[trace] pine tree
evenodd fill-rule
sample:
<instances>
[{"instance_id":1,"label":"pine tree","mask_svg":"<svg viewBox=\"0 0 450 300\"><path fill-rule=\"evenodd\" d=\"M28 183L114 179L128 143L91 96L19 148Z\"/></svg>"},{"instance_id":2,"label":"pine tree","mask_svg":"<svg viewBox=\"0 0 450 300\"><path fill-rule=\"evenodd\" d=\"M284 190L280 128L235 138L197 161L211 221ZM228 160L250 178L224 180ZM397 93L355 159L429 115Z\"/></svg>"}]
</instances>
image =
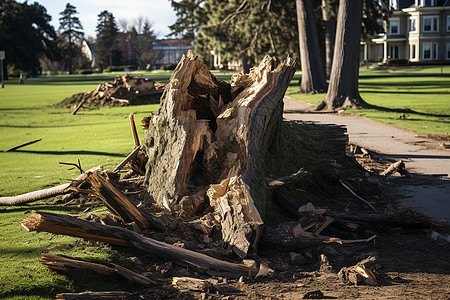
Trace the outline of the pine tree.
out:
<instances>
[{"instance_id":1,"label":"pine tree","mask_svg":"<svg viewBox=\"0 0 450 300\"><path fill-rule=\"evenodd\" d=\"M68 3L67 3L64 11L60 13L61 16L59 20L60 24L59 30L61 38L60 41L60 46L66 63L70 74L74 73L73 72L73 64L74 58L81 55L80 47L81 41L84 37L83 28L79 19L76 15L78 14L76 7Z\"/></svg>"},{"instance_id":2,"label":"pine tree","mask_svg":"<svg viewBox=\"0 0 450 300\"><path fill-rule=\"evenodd\" d=\"M96 61L100 68L102 69L107 66L111 66L120 63L121 61L122 54L118 47L118 37L119 31L116 23L113 14L104 9L98 16L98 21L96 29L97 35L95 46L95 53Z\"/></svg>"}]
</instances>

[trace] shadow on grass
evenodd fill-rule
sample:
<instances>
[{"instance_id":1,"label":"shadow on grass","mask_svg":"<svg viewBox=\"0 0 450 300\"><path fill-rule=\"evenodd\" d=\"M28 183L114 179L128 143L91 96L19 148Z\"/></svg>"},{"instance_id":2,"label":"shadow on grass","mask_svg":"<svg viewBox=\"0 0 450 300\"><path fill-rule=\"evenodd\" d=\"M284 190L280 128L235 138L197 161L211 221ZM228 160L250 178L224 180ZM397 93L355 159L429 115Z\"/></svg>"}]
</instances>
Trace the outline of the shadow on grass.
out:
<instances>
[{"instance_id":1,"label":"shadow on grass","mask_svg":"<svg viewBox=\"0 0 450 300\"><path fill-rule=\"evenodd\" d=\"M424 116L441 117L450 117L450 115L444 114L428 113L415 111L408 108L390 108L366 103L366 104L361 107L361 108L368 109L372 109L385 112L391 112L407 114L415 114Z\"/></svg>"},{"instance_id":2,"label":"shadow on grass","mask_svg":"<svg viewBox=\"0 0 450 300\"><path fill-rule=\"evenodd\" d=\"M120 157L124 157L127 155L122 154L109 152L95 151L77 150L79 151L49 151L21 150L17 150L13 152L20 153L34 154L55 155L94 155L107 156Z\"/></svg>"}]
</instances>

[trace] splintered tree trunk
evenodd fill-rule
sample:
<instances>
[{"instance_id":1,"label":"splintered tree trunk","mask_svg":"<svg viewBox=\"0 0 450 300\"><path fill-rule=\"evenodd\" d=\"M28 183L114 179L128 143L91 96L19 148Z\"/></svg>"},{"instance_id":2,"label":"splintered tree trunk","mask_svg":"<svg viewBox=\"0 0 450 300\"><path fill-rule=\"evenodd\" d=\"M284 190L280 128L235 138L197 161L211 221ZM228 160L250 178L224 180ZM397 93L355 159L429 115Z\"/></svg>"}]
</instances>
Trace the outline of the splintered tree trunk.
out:
<instances>
[{"instance_id":1,"label":"splintered tree trunk","mask_svg":"<svg viewBox=\"0 0 450 300\"><path fill-rule=\"evenodd\" d=\"M333 110L342 107L356 107L367 104L361 99L358 88L359 66L360 42L362 10L363 0L354 1L346 0L340 0L339 7L333 62L329 86L327 94L324 100L317 107L318 110L325 109Z\"/></svg>"},{"instance_id":2,"label":"splintered tree trunk","mask_svg":"<svg viewBox=\"0 0 450 300\"><path fill-rule=\"evenodd\" d=\"M249 251L255 250L261 233L263 222L254 201L254 187L258 182L259 162L264 156L282 121L283 101L284 94L294 73L294 60L289 58L285 62L279 63L273 58L267 57L247 74L234 75L230 84L223 82L212 75L202 61L191 50L180 62L173 74L162 99L160 108L151 121L143 143L149 158L147 165L146 181L149 192L158 204L170 210L181 211L192 216L196 215L199 206L212 206L221 222L223 239L240 257L245 257Z\"/></svg>"},{"instance_id":3,"label":"splintered tree trunk","mask_svg":"<svg viewBox=\"0 0 450 300\"><path fill-rule=\"evenodd\" d=\"M303 93L310 93L325 92L327 88L326 78L323 66L320 48L319 46L318 35L314 16L312 0L296 0L297 14L299 37L300 55L302 74L300 92Z\"/></svg>"}]
</instances>

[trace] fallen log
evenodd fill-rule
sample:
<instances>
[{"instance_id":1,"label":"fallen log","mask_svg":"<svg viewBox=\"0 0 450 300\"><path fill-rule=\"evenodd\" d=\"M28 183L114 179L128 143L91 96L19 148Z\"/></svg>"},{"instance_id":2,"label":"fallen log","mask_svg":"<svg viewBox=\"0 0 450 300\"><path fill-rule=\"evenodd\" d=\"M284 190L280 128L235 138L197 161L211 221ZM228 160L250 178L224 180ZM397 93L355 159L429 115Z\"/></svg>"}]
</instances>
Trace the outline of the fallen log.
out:
<instances>
[{"instance_id":1,"label":"fallen log","mask_svg":"<svg viewBox=\"0 0 450 300\"><path fill-rule=\"evenodd\" d=\"M387 176L396 172L399 172L402 176L406 175L406 171L404 162L401 160L398 161L392 164L384 171L379 174L382 176Z\"/></svg>"},{"instance_id":2,"label":"fallen log","mask_svg":"<svg viewBox=\"0 0 450 300\"><path fill-rule=\"evenodd\" d=\"M129 280L140 285L147 287L157 283L148 278L123 267L114 264L114 268L110 267L100 264L88 262L67 257L66 256L54 255L42 253L41 259L41 263L47 268L51 270L62 272L70 272L74 270L92 272L96 273L103 276L104 275L110 276L117 275Z\"/></svg>"},{"instance_id":3,"label":"fallen log","mask_svg":"<svg viewBox=\"0 0 450 300\"><path fill-rule=\"evenodd\" d=\"M190 267L200 272L216 275L219 273L223 276L237 277L244 276L254 276L258 273L258 269L239 264L223 261L186 249L161 242L138 234L134 232L120 227L100 224L80 219L72 216L36 211L30 216L24 219L20 224L28 231L46 232L54 234L60 234L108 243L115 245L134 248L149 253L156 255L164 259L171 260Z\"/></svg>"},{"instance_id":4,"label":"fallen log","mask_svg":"<svg viewBox=\"0 0 450 300\"><path fill-rule=\"evenodd\" d=\"M132 293L121 291L109 291L107 292L95 292L73 293L61 293L56 295L55 298L57 300L80 300L78 299L87 300L111 299L122 299L120 300L130 299L132 295Z\"/></svg>"},{"instance_id":5,"label":"fallen log","mask_svg":"<svg viewBox=\"0 0 450 300\"><path fill-rule=\"evenodd\" d=\"M87 174L96 170L102 169L102 166L97 166L87 171L79 176L74 180L70 183L67 183L50 188L31 192L21 195L14 196L8 197L0 197L0 205L18 205L31 202L48 198L56 196L67 193L71 188L77 186L87 178Z\"/></svg>"},{"instance_id":6,"label":"fallen log","mask_svg":"<svg viewBox=\"0 0 450 300\"><path fill-rule=\"evenodd\" d=\"M93 173L86 177L86 181L90 183L94 194L103 201L109 210L121 218L126 222L135 222L139 228L144 229L151 227L151 221L141 213L137 207L114 185L112 181L106 179L98 173ZM155 223L155 224L159 229L160 224Z\"/></svg>"},{"instance_id":7,"label":"fallen log","mask_svg":"<svg viewBox=\"0 0 450 300\"><path fill-rule=\"evenodd\" d=\"M42 140L42 139L43 138L39 139L28 142L15 146L3 151L4 152L11 152L26 146L29 145L36 143Z\"/></svg>"},{"instance_id":8,"label":"fallen log","mask_svg":"<svg viewBox=\"0 0 450 300\"><path fill-rule=\"evenodd\" d=\"M294 73L295 60L290 58L280 64L275 58L265 57L262 62L247 74L240 73L233 76L230 84L218 79L208 71L207 66L192 50L182 58L165 89L158 112L151 120L143 142L148 158L146 174L146 183L149 192L158 204L172 211L181 206L180 201L206 188L209 202L221 220L222 239L239 257L244 257L250 252L256 252L258 242L264 222L261 216L270 204L272 189L266 184L262 185L266 180L261 169L266 162L272 145L277 142L278 130L282 125L283 99L285 92Z\"/></svg>"}]
</instances>

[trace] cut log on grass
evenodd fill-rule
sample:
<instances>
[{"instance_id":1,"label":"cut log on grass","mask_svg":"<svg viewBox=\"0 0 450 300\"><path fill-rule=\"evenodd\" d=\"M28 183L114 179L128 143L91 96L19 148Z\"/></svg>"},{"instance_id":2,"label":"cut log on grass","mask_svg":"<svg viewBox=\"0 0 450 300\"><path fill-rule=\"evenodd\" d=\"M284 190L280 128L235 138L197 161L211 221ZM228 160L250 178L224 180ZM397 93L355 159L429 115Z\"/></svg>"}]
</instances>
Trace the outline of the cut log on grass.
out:
<instances>
[{"instance_id":1,"label":"cut log on grass","mask_svg":"<svg viewBox=\"0 0 450 300\"><path fill-rule=\"evenodd\" d=\"M21 148L38 142L42 140L42 139L43 138L39 139L28 142L15 146L3 151L4 152L11 152Z\"/></svg>"},{"instance_id":2,"label":"cut log on grass","mask_svg":"<svg viewBox=\"0 0 450 300\"><path fill-rule=\"evenodd\" d=\"M123 221L128 222L135 222L141 229L145 229L151 227L150 220L144 216L134 204L115 186L113 182L105 178L101 175L97 173L91 173L86 179L91 185L95 195L102 200L111 212L122 218Z\"/></svg>"},{"instance_id":3,"label":"cut log on grass","mask_svg":"<svg viewBox=\"0 0 450 300\"><path fill-rule=\"evenodd\" d=\"M35 201L52 197L67 193L71 187L74 187L78 185L86 179L88 174L97 170L101 170L103 166L97 166L87 171L79 176L74 180L70 183L59 185L51 188L30 192L22 195L7 197L0 197L0 205L18 205Z\"/></svg>"},{"instance_id":4,"label":"cut log on grass","mask_svg":"<svg viewBox=\"0 0 450 300\"><path fill-rule=\"evenodd\" d=\"M46 268L56 271L69 273L74 270L86 272L91 272L96 273L100 275L105 275L109 276L118 275L133 282L146 287L157 284L155 282L148 278L130 270L125 268L118 265L114 265L114 268L110 267L100 264L88 262L67 257L66 256L54 255L42 253L41 262Z\"/></svg>"},{"instance_id":5,"label":"cut log on grass","mask_svg":"<svg viewBox=\"0 0 450 300\"><path fill-rule=\"evenodd\" d=\"M55 298L57 300L91 300L112 299L122 299L120 300L130 299L132 295L132 293L121 291L109 291L107 292L95 292L73 293L61 293L56 295Z\"/></svg>"},{"instance_id":6,"label":"cut log on grass","mask_svg":"<svg viewBox=\"0 0 450 300\"><path fill-rule=\"evenodd\" d=\"M283 99L285 92L294 73L295 60L289 58L280 64L273 58L267 57L247 74L237 74L232 77L231 84L221 81L209 72L206 65L193 51L189 51L182 59L174 72L161 100L161 105L156 115L152 117L143 142L148 156L146 179L148 190L158 204L170 210L178 209L183 198L206 188L209 202L221 219L222 240L228 245L241 257L245 257L249 252L255 252L262 228L263 222L259 209L265 208L270 200L272 191L267 184L261 184L265 179L261 169L269 153L269 148L277 137L282 123ZM255 198L262 203L256 204Z\"/></svg>"},{"instance_id":7,"label":"cut log on grass","mask_svg":"<svg viewBox=\"0 0 450 300\"><path fill-rule=\"evenodd\" d=\"M258 269L239 264L232 263L216 259L203 254L186 249L161 242L138 234L132 231L119 227L99 224L74 217L46 212L34 212L32 215L24 219L20 224L28 231L34 231L73 236L108 243L115 245L134 248L158 256L163 259L172 260L181 264L186 265L200 272L209 274L234 277L247 276L256 276Z\"/></svg>"}]
</instances>

